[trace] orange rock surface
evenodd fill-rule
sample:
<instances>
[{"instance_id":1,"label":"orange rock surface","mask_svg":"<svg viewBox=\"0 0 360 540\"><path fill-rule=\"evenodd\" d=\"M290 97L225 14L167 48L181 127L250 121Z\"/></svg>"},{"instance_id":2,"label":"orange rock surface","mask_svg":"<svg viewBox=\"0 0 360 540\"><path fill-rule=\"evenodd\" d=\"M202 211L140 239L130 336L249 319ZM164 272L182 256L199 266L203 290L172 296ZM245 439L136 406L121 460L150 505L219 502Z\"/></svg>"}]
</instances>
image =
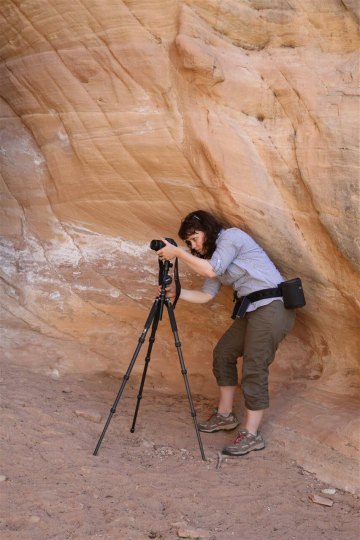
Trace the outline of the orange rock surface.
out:
<instances>
[{"instance_id":1,"label":"orange rock surface","mask_svg":"<svg viewBox=\"0 0 360 540\"><path fill-rule=\"evenodd\" d=\"M18 352L37 369L63 372L104 371L121 376L130 360L155 295L158 269L156 258L149 248L150 239L176 235L180 219L189 211L201 208L214 210L249 232L267 251L286 277L302 276L308 305L298 313L296 328L281 346L272 374L275 413L268 417L275 431L287 428L286 440L290 451L306 467L354 492L359 487L352 474L359 438L359 215L359 8L356 0L207 0L134 0L91 2L3 0L0 7L0 132L2 257L0 291L4 358ZM231 291L223 291L208 307L180 303L175 312L193 392L217 395L211 372L211 350L229 322ZM167 316L160 326L149 372L149 383L160 389L184 391ZM183 285L197 287L202 281L182 266ZM293 400L281 405L281 389L293 385ZM142 359L132 373L137 377L142 372Z\"/></svg>"}]
</instances>

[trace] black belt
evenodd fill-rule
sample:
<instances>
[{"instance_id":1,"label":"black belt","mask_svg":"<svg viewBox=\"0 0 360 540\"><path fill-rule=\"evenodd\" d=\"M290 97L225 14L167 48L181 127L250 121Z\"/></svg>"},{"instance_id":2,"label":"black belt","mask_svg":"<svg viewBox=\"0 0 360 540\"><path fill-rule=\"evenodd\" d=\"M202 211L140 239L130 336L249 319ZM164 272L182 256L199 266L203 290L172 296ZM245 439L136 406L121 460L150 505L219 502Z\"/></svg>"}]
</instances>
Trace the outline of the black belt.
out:
<instances>
[{"instance_id":1,"label":"black belt","mask_svg":"<svg viewBox=\"0 0 360 540\"><path fill-rule=\"evenodd\" d=\"M281 288L279 286L275 288L270 288L259 290L242 297L237 297L236 291L234 291L234 302L236 301L233 312L231 318L234 319L239 318L243 318L245 314L250 303L265 299L272 298L281 297L283 296Z\"/></svg>"}]
</instances>

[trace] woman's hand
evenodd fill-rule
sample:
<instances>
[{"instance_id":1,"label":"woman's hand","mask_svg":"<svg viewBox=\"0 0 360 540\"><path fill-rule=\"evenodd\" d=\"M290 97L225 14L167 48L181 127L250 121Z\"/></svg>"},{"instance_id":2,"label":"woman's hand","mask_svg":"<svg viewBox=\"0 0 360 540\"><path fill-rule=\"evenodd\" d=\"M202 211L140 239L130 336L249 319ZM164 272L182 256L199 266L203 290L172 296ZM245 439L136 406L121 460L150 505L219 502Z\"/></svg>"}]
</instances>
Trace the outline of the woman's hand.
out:
<instances>
[{"instance_id":1,"label":"woman's hand","mask_svg":"<svg viewBox=\"0 0 360 540\"><path fill-rule=\"evenodd\" d=\"M178 247L171 244L164 238L160 239L164 242L165 246L156 252L156 253L160 259L161 260L166 260L170 261L178 256L179 251Z\"/></svg>"},{"instance_id":2,"label":"woman's hand","mask_svg":"<svg viewBox=\"0 0 360 540\"><path fill-rule=\"evenodd\" d=\"M169 300L173 301L176 295L176 288L175 283L172 283L166 287L166 298L171 299ZM162 287L160 286L158 286L158 296L159 294L160 296Z\"/></svg>"}]
</instances>

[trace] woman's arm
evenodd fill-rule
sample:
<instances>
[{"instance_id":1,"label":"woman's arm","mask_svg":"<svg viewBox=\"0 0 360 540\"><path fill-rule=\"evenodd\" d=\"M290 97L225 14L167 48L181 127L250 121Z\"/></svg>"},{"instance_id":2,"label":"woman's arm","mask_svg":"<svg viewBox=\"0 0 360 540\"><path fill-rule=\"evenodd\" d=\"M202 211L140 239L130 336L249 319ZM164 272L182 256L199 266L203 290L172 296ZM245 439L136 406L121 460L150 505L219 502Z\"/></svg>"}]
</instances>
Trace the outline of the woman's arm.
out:
<instances>
[{"instance_id":1,"label":"woman's arm","mask_svg":"<svg viewBox=\"0 0 360 540\"><path fill-rule=\"evenodd\" d=\"M195 256L191 254L182 248L169 243L163 238L164 243L167 244L163 248L156 252L158 256L165 258L166 260L170 260L176 257L181 260L185 262L190 268L200 275L206 277L216 277L216 274L213 269L210 263L206 260Z\"/></svg>"},{"instance_id":2,"label":"woman's arm","mask_svg":"<svg viewBox=\"0 0 360 540\"><path fill-rule=\"evenodd\" d=\"M199 303L197 304L206 303L213 299L213 297L211 294L204 292L200 290L191 290L185 289L181 289L180 299L193 303Z\"/></svg>"}]
</instances>

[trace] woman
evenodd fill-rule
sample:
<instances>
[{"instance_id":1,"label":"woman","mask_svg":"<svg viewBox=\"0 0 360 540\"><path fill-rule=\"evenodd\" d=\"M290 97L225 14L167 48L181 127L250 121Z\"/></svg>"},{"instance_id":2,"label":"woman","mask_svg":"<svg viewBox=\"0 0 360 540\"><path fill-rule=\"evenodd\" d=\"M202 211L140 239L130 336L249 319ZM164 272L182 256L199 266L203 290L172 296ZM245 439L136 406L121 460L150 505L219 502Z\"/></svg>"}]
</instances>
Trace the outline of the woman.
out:
<instances>
[{"instance_id":1,"label":"woman","mask_svg":"<svg viewBox=\"0 0 360 540\"><path fill-rule=\"evenodd\" d=\"M243 356L243 364L241 386L245 401L245 415L243 424L233 444L225 447L222 453L235 456L243 455L253 450L259 450L265 448L265 442L259 431L264 412L269 406L268 383L268 369L274 358L278 345L293 326L295 315L294 310L285 309L282 298L263 298L249 304L243 317L235 320L216 345L213 355L213 371L219 387L219 401L217 409L208 420L199 423L199 430L206 432L235 429L239 423L233 412L234 395L238 384L237 358ZM201 209L189 214L182 222L178 233L191 250L189 252L162 239L166 245L156 253L161 259L170 260L176 257L184 262L195 272L206 278L202 290L192 290L182 289L180 298L193 303L206 303L214 298L223 284L232 286L238 298L243 297L253 292L277 287L283 278L265 252L250 236L240 229L228 227L212 214ZM172 284L167 291L169 298L174 298L175 292Z\"/></svg>"}]
</instances>

